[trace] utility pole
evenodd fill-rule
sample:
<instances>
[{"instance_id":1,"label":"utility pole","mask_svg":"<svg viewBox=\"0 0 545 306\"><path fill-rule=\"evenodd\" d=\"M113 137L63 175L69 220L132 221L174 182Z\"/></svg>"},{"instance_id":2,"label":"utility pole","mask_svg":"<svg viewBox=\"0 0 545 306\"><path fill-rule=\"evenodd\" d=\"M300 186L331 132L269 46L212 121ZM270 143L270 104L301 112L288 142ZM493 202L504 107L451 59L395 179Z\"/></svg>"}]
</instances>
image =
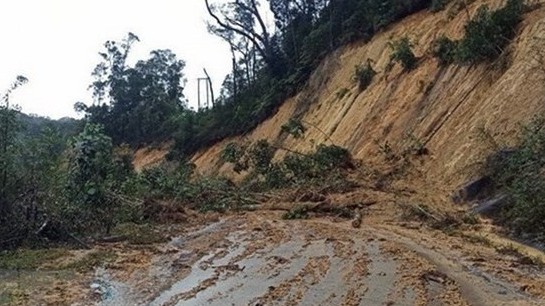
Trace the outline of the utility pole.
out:
<instances>
[{"instance_id":1,"label":"utility pole","mask_svg":"<svg viewBox=\"0 0 545 306\"><path fill-rule=\"evenodd\" d=\"M198 107L199 111L201 108L201 98L202 94L201 89L201 82L204 82L204 86L206 93L206 99L203 106L205 108L209 108L211 105L213 108L215 99L213 89L212 82L210 77L206 70L206 69L203 68L204 74L205 72L206 77L202 77L197 79L197 83L198 99Z\"/></svg>"}]
</instances>

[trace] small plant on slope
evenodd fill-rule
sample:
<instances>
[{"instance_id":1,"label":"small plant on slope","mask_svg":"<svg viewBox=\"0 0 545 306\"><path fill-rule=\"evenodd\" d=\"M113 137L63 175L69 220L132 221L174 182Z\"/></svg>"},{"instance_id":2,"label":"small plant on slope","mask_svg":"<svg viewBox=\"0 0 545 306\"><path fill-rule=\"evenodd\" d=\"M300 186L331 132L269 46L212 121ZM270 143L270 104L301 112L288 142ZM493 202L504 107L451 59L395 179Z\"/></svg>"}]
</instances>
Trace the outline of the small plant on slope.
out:
<instances>
[{"instance_id":1,"label":"small plant on slope","mask_svg":"<svg viewBox=\"0 0 545 306\"><path fill-rule=\"evenodd\" d=\"M356 66L355 73L355 79L358 83L358 88L360 92L365 90L371 83L374 77L377 73L376 72L372 67L370 61L371 60L368 60L366 65L360 65Z\"/></svg>"},{"instance_id":2,"label":"small plant on slope","mask_svg":"<svg viewBox=\"0 0 545 306\"><path fill-rule=\"evenodd\" d=\"M408 37L404 37L400 39L389 44L393 51L389 59L393 62L397 62L401 64L405 71L413 70L416 66L418 61L412 50L413 46Z\"/></svg>"}]
</instances>

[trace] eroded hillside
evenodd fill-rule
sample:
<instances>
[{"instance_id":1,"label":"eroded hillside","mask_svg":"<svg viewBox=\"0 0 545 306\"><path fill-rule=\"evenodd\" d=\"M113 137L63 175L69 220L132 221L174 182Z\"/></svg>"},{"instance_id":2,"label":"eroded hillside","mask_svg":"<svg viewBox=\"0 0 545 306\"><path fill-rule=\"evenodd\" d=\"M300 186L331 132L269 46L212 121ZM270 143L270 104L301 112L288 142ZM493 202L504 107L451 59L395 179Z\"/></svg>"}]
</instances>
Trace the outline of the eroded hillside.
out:
<instances>
[{"instance_id":1,"label":"eroded hillside","mask_svg":"<svg viewBox=\"0 0 545 306\"><path fill-rule=\"evenodd\" d=\"M508 144L513 141L520 123L524 123L543 110L545 68L541 67L538 59L545 48L545 8L536 8L526 13L513 42L499 59L490 64L441 66L431 53L434 40L443 34L452 39L463 37L465 24L481 5L486 4L495 9L504 1L474 1L467 10L459 9L453 3L441 12L433 13L427 10L408 17L375 36L367 43L352 44L337 51L326 59L314 73L307 85L299 94L285 102L274 115L249 134L235 139L227 139L195 155L193 161L202 173L235 176L231 166L220 161L220 153L227 143L234 141L243 142L266 139L278 146L300 151L310 151L315 144L332 142L347 149L365 164L381 163L379 147L388 144L395 151L399 152L416 142L426 146L430 154L424 158L419 171L427 182L421 188L441 190L444 196L458 185L474 176L476 167L493 148L483 135L483 131L500 144ZM397 64L389 71L391 49L390 42L406 35L414 45L413 50L419 58L417 68L408 73ZM359 92L354 76L355 66L363 64L371 59L374 70L378 72L372 83L366 90ZM281 126L291 118L297 118L311 126L302 140L281 132ZM275 157L280 158L286 151L278 150Z\"/></svg>"}]
</instances>

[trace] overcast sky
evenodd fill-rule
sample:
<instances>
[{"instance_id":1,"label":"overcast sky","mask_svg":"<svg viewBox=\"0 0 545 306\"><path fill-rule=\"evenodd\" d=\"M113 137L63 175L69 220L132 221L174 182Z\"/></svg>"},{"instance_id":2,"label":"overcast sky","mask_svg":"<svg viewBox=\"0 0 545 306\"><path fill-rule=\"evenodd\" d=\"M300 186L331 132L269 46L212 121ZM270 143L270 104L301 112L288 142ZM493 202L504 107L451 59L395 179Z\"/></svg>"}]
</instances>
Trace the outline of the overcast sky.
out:
<instances>
[{"instance_id":1,"label":"overcast sky","mask_svg":"<svg viewBox=\"0 0 545 306\"><path fill-rule=\"evenodd\" d=\"M100 60L98 53L106 40L121 40L129 31L138 35L141 41L135 45L131 53L131 62L147 58L150 51L156 49L170 49L186 62L185 74L188 81L185 93L191 105L196 105L197 78L203 76L202 70L204 66L211 75L217 96L225 75L230 71L230 56L227 44L207 32L205 22L208 18L203 0L0 0L0 37L1 41L0 58L0 93L5 90L17 75L25 75L30 81L12 96L12 101L18 104L25 113L32 113L55 118L74 115L73 104L78 101L89 103L92 101L91 94L87 89L91 81L91 73L94 67Z\"/></svg>"}]
</instances>

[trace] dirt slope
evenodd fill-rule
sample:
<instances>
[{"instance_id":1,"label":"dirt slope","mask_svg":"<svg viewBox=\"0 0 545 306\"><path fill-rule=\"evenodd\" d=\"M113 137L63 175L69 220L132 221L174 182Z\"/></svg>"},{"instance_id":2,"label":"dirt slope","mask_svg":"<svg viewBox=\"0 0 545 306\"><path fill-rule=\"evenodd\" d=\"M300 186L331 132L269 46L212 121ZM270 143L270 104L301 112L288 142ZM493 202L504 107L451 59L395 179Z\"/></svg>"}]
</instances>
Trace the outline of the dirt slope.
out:
<instances>
[{"instance_id":1,"label":"dirt slope","mask_svg":"<svg viewBox=\"0 0 545 306\"><path fill-rule=\"evenodd\" d=\"M282 105L277 113L246 136L224 141L195 155L193 161L202 173L235 176L229 165L222 164L218 155L228 142L267 139L280 146L302 151L309 151L315 143L329 143L321 131L326 133L335 144L348 148L355 157L371 164L379 155L378 144L388 143L395 150L400 151L416 139L426 145L430 152L421 170L433 188L448 191L474 175L474 166L492 149L479 132L483 127L502 143L513 141L519 123L528 121L534 114L543 111L545 92L544 69L538 69L535 54L545 49L545 40L535 39L545 37L545 8L539 8L527 13L516 38L510 46L508 55L491 65L441 67L430 53L433 40L443 34L453 39L461 38L468 16L465 10L457 11L451 6L438 14L426 11L410 16L374 37L370 42L347 46L328 57L315 72L305 89ZM420 57L417 69L408 73L397 66L385 73L391 51L387 43L406 35L412 40L416 56ZM352 79L355 65L365 63L367 59L374 60L374 69L379 72L368 89L359 94L356 82ZM303 141L280 133L280 127L294 116L316 127L308 130ZM482 3L497 8L504 1L476 1L468 7L471 16ZM277 158L285 153L278 151Z\"/></svg>"}]
</instances>

